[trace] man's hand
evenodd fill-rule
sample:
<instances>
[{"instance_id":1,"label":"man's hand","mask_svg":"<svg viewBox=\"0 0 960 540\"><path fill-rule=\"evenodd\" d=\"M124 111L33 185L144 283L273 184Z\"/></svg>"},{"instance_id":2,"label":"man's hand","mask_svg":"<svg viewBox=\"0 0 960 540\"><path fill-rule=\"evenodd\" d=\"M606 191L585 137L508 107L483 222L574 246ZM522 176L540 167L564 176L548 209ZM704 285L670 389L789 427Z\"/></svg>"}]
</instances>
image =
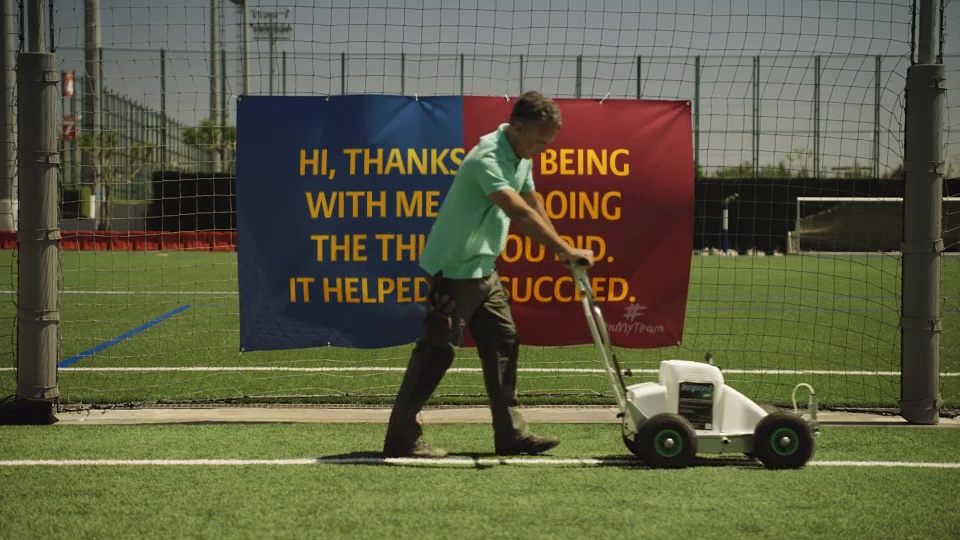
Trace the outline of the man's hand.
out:
<instances>
[{"instance_id":1,"label":"man's hand","mask_svg":"<svg viewBox=\"0 0 960 540\"><path fill-rule=\"evenodd\" d=\"M580 266L584 266L588 268L592 267L594 263L594 259L595 255L593 250L576 248L570 247L561 257L561 262L569 267Z\"/></svg>"},{"instance_id":2,"label":"man's hand","mask_svg":"<svg viewBox=\"0 0 960 540\"><path fill-rule=\"evenodd\" d=\"M455 310L455 301L448 295L436 291L432 291L428 298L427 309L424 319L424 323L431 327L443 330L448 330L452 328L452 316Z\"/></svg>"}]
</instances>

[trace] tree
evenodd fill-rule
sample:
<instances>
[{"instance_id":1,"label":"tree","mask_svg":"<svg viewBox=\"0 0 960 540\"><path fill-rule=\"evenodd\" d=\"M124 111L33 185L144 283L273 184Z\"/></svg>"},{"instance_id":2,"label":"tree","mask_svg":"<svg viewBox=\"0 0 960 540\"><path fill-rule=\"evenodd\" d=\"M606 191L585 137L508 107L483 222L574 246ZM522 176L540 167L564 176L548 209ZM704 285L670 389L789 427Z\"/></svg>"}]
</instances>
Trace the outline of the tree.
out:
<instances>
[{"instance_id":1,"label":"tree","mask_svg":"<svg viewBox=\"0 0 960 540\"><path fill-rule=\"evenodd\" d=\"M229 154L235 153L236 141L236 128L232 126L220 126L210 119L205 119L196 127L184 129L183 138L186 143L215 154L219 158L216 163L222 163Z\"/></svg>"},{"instance_id":2,"label":"tree","mask_svg":"<svg viewBox=\"0 0 960 540\"><path fill-rule=\"evenodd\" d=\"M96 214L99 230L109 230L113 198L113 189L122 173L127 179L134 178L149 166L157 164L159 160L159 150L156 145L142 144L134 144L126 147L122 146L117 132L109 130L100 131L99 144L92 133L85 133L78 138L78 149L89 156L89 162L100 168L101 178L101 193L95 193ZM125 158L126 167L119 163L120 158Z\"/></svg>"}]
</instances>

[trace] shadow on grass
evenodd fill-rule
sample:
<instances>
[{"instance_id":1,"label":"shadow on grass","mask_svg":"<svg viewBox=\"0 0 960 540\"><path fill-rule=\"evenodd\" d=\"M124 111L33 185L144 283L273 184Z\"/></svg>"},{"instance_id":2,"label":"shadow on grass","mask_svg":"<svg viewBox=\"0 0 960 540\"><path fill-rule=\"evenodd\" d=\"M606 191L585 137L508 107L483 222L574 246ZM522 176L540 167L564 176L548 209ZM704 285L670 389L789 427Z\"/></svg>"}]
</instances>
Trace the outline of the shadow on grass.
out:
<instances>
[{"instance_id":1,"label":"shadow on grass","mask_svg":"<svg viewBox=\"0 0 960 540\"><path fill-rule=\"evenodd\" d=\"M456 467L482 470L502 466L549 466L603 468L614 467L625 469L651 469L638 459L628 455L611 455L587 457L556 457L549 455L523 456L498 456L492 453L453 453L444 458L388 458L380 451L358 451L348 453L323 456L316 458L318 464L374 466L397 466L435 468L447 468ZM758 469L763 467L757 461L741 456L698 458L691 468L710 467L728 467Z\"/></svg>"}]
</instances>

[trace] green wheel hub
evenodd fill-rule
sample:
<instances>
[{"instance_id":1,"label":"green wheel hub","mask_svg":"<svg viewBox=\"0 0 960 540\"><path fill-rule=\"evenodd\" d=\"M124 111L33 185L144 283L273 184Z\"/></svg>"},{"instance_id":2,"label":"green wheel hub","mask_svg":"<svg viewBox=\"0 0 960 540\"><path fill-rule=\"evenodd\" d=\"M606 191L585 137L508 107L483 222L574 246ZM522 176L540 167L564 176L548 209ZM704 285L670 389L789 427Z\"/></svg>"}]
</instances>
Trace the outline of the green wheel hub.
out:
<instances>
[{"instance_id":1,"label":"green wheel hub","mask_svg":"<svg viewBox=\"0 0 960 540\"><path fill-rule=\"evenodd\" d=\"M782 456L789 456L794 454L798 449L800 445L800 438L797 432L791 428L786 427L782 427L773 431L770 438L770 446L775 453Z\"/></svg>"},{"instance_id":2,"label":"green wheel hub","mask_svg":"<svg viewBox=\"0 0 960 540\"><path fill-rule=\"evenodd\" d=\"M662 430L656 434L654 442L657 454L665 458L672 458L678 456L683 450L683 440L681 434L676 430L668 428Z\"/></svg>"}]
</instances>

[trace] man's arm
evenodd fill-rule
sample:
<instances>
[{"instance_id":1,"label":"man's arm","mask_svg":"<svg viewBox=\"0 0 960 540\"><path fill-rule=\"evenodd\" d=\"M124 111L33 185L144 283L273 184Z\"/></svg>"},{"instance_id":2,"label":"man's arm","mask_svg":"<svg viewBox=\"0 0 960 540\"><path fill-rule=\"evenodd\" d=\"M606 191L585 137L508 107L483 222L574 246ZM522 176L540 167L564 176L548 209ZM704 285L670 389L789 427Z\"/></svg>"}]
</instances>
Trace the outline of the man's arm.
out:
<instances>
[{"instance_id":1,"label":"man's arm","mask_svg":"<svg viewBox=\"0 0 960 540\"><path fill-rule=\"evenodd\" d=\"M593 251L575 248L566 243L557 233L539 204L539 211L530 205L523 196L510 189L505 189L490 193L489 198L506 213L509 218L519 226L524 233L545 246L560 257L563 262L567 264L582 259L588 260L591 267L593 262Z\"/></svg>"},{"instance_id":2,"label":"man's arm","mask_svg":"<svg viewBox=\"0 0 960 540\"><path fill-rule=\"evenodd\" d=\"M534 190L520 193L525 202L537 212L549 227L556 234L556 230L552 223L539 199L536 196Z\"/></svg>"}]
</instances>

